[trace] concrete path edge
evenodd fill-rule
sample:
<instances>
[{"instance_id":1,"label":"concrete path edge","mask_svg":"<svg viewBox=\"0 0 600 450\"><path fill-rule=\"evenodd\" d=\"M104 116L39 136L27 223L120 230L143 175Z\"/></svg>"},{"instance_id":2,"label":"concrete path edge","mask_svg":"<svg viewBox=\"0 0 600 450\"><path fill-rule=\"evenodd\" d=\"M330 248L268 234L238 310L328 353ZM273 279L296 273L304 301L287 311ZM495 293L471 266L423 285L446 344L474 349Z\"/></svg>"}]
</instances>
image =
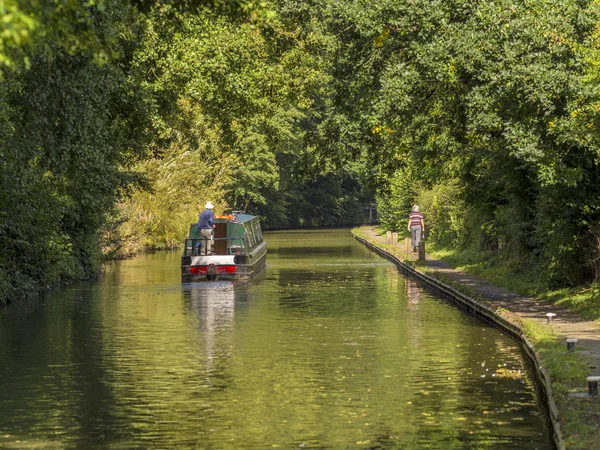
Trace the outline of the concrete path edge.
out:
<instances>
[{"instance_id":1,"label":"concrete path edge","mask_svg":"<svg viewBox=\"0 0 600 450\"><path fill-rule=\"evenodd\" d=\"M353 237L358 241L374 252L396 264L401 271L407 275L417 279L434 292L452 301L468 312L495 326L520 342L531 361L535 369L537 380L543 394L543 399L547 407L552 428L552 434L553 442L559 450L564 450L566 447L560 426L560 418L552 390L550 377L548 371L541 365L539 355L531 343L525 338L523 329L518 324L503 317L487 306L432 277L418 270L395 255L352 232Z\"/></svg>"}]
</instances>

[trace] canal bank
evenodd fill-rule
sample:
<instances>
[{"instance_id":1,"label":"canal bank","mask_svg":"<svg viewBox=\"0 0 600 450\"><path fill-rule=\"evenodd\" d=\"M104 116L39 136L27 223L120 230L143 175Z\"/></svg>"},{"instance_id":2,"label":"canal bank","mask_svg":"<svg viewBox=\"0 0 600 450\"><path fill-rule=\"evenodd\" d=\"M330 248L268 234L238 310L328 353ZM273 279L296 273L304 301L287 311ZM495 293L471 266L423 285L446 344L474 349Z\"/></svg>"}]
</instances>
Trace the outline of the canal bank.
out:
<instances>
[{"instance_id":1,"label":"canal bank","mask_svg":"<svg viewBox=\"0 0 600 450\"><path fill-rule=\"evenodd\" d=\"M600 448L600 437L598 432L600 413L597 397L590 397L584 393L587 391L586 376L597 375L600 365L600 327L594 322L584 320L568 311L532 298L522 297L492 285L480 277L460 272L443 262L429 258L422 262L415 261L415 254L404 252L402 246L387 244L385 235L378 233L375 227L362 227L353 231L354 238L393 262L404 272L418 279L430 288L455 302L468 311L495 325L504 331L520 340L535 366L538 378L547 402L555 443L558 448ZM567 352L566 338L577 338L577 352ZM548 312L556 314L549 324Z\"/></svg>"}]
</instances>

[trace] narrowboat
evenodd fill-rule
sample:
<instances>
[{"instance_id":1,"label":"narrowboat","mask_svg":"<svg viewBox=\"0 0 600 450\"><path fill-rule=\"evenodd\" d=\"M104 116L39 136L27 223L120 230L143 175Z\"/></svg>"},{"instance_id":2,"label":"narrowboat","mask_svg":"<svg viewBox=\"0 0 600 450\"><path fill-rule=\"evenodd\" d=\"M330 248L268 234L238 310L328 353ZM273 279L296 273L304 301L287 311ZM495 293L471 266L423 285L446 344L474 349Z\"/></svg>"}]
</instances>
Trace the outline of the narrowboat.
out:
<instances>
[{"instance_id":1,"label":"narrowboat","mask_svg":"<svg viewBox=\"0 0 600 450\"><path fill-rule=\"evenodd\" d=\"M251 278L262 270L266 263L267 245L263 238L259 218L239 211L235 211L230 215L214 216L213 248L211 253L203 254L201 242L202 238L196 222L190 226L189 236L185 241L184 252L182 257L181 270L183 282L221 279L230 280Z\"/></svg>"}]
</instances>

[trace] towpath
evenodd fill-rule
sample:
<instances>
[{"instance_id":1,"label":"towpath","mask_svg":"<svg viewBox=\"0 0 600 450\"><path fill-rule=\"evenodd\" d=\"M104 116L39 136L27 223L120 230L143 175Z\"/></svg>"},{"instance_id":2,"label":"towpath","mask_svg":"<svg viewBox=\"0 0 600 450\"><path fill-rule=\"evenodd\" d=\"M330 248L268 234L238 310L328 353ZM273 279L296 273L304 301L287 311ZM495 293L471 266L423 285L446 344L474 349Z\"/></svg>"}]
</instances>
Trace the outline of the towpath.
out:
<instances>
[{"instance_id":1,"label":"towpath","mask_svg":"<svg viewBox=\"0 0 600 450\"><path fill-rule=\"evenodd\" d=\"M478 296L488 302L494 309L501 307L517 315L543 324L547 324L546 314L550 312L557 315L549 326L553 327L560 338L578 338L577 348L587 357L590 368L590 375L600 375L600 326L597 322L584 319L565 308L530 297L523 297L491 284L480 276L459 271L443 261L437 260L427 256L425 264L434 272L452 281L467 287ZM385 244L386 236L378 233L374 227L362 227L364 234L375 243ZM406 254L408 260L416 259L416 253Z\"/></svg>"}]
</instances>

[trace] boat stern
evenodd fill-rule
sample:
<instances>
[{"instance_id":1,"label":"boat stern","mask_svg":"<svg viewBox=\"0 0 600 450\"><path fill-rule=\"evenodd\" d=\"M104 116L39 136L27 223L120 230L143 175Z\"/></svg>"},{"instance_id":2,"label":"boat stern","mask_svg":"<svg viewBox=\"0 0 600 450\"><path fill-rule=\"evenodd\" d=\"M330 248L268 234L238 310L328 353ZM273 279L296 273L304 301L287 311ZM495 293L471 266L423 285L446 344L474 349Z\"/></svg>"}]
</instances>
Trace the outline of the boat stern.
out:
<instances>
[{"instance_id":1,"label":"boat stern","mask_svg":"<svg viewBox=\"0 0 600 450\"><path fill-rule=\"evenodd\" d=\"M182 281L197 281L221 279L235 279L239 277L238 268L235 260L237 255L211 255L209 256L183 256L181 268Z\"/></svg>"}]
</instances>

